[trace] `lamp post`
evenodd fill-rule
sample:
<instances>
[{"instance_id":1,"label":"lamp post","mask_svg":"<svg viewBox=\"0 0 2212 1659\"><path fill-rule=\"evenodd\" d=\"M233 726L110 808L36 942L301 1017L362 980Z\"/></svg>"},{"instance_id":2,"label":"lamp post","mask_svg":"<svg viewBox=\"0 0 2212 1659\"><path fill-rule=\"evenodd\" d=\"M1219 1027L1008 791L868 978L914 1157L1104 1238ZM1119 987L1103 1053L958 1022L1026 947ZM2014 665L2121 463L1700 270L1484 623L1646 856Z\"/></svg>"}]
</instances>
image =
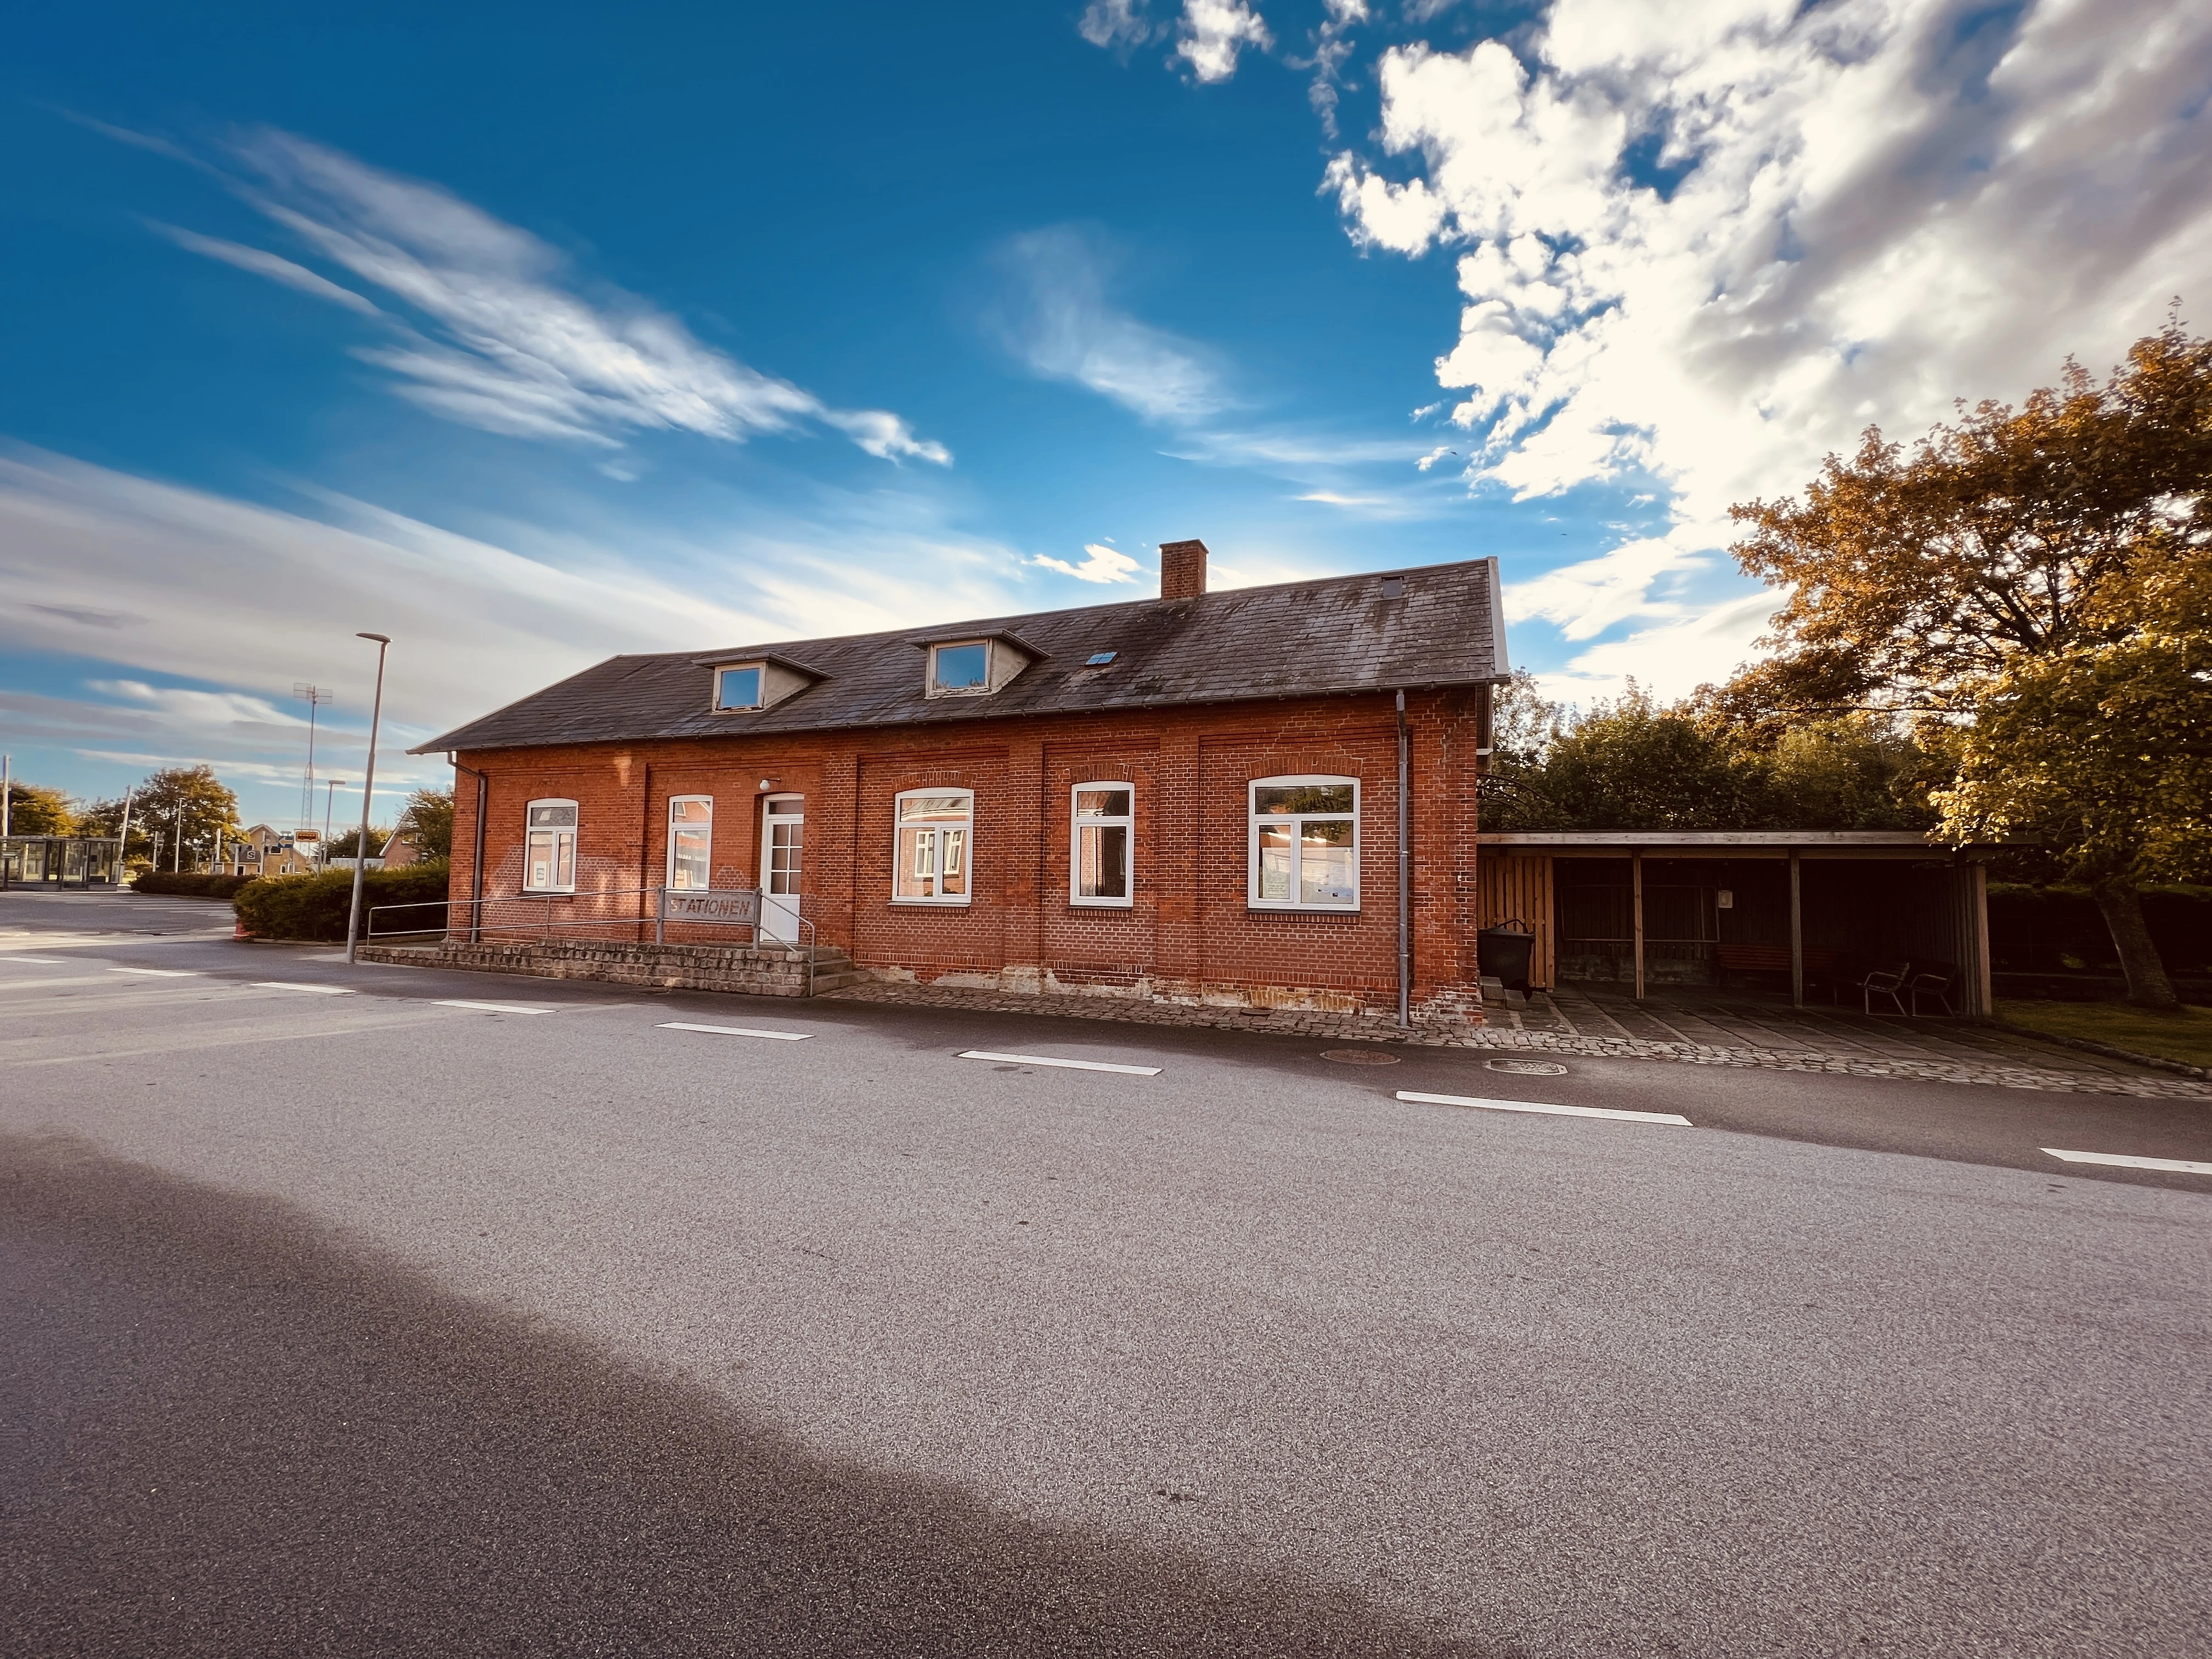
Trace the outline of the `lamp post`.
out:
<instances>
[{"instance_id":1,"label":"lamp post","mask_svg":"<svg viewBox=\"0 0 2212 1659\"><path fill-rule=\"evenodd\" d=\"M325 819L318 854L318 872L327 868L328 850L335 787L345 786L343 781L333 779L327 781Z\"/></svg>"},{"instance_id":2,"label":"lamp post","mask_svg":"<svg viewBox=\"0 0 2212 1659\"><path fill-rule=\"evenodd\" d=\"M371 729L365 775L363 809L356 858L347 938L346 959L349 964L356 962L366 863L366 845L368 834L385 663L391 639L380 634L361 632L356 636L379 643L379 655Z\"/></svg>"}]
</instances>

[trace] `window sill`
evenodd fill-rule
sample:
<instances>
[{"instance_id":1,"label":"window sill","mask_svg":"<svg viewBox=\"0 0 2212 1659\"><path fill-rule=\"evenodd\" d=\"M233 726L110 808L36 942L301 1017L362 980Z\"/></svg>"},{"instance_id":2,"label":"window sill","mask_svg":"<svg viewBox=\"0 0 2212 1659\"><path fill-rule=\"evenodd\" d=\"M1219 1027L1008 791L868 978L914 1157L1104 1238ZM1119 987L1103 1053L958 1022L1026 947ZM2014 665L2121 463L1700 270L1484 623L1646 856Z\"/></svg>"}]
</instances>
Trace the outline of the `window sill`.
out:
<instances>
[{"instance_id":1,"label":"window sill","mask_svg":"<svg viewBox=\"0 0 2212 1659\"><path fill-rule=\"evenodd\" d=\"M1271 915L1355 915L1361 913L1361 906L1356 902L1349 905L1327 905L1247 900L1248 913Z\"/></svg>"},{"instance_id":2,"label":"window sill","mask_svg":"<svg viewBox=\"0 0 2212 1659\"><path fill-rule=\"evenodd\" d=\"M1133 898L1085 898L1071 896L1069 902L1071 908L1089 909L1129 909L1133 908Z\"/></svg>"},{"instance_id":3,"label":"window sill","mask_svg":"<svg viewBox=\"0 0 2212 1659\"><path fill-rule=\"evenodd\" d=\"M529 898L574 897L577 890L574 889L526 889L520 890L519 896Z\"/></svg>"},{"instance_id":4,"label":"window sill","mask_svg":"<svg viewBox=\"0 0 2212 1659\"><path fill-rule=\"evenodd\" d=\"M956 898L918 898L893 896L889 902L893 905L930 908L967 908L973 902L970 897L965 896Z\"/></svg>"}]
</instances>

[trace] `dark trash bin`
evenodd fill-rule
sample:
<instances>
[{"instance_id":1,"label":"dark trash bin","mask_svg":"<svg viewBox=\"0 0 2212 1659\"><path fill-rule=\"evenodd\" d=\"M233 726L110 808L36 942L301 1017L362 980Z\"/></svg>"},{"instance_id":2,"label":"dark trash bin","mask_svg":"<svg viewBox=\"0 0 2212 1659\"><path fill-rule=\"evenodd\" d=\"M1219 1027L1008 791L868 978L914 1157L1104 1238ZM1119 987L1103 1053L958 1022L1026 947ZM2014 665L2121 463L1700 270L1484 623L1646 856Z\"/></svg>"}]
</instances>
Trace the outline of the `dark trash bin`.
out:
<instances>
[{"instance_id":1,"label":"dark trash bin","mask_svg":"<svg viewBox=\"0 0 2212 1659\"><path fill-rule=\"evenodd\" d=\"M1478 931L1478 963L1480 974L1498 979L1504 988L1519 991L1525 1000L1530 995L1530 967L1535 935L1524 921L1516 920Z\"/></svg>"}]
</instances>

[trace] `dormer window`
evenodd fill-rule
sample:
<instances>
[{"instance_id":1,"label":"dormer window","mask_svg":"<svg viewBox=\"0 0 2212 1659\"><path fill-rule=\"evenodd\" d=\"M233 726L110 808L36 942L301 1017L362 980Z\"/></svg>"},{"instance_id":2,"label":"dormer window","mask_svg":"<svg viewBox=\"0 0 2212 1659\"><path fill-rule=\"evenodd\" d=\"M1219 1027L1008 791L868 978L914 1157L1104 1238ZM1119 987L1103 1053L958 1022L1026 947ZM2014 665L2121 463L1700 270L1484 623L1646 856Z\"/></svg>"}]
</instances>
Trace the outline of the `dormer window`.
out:
<instances>
[{"instance_id":1,"label":"dormer window","mask_svg":"<svg viewBox=\"0 0 2212 1659\"><path fill-rule=\"evenodd\" d=\"M930 695L981 694L990 690L990 641L980 641L938 644L930 649Z\"/></svg>"},{"instance_id":2,"label":"dormer window","mask_svg":"<svg viewBox=\"0 0 2212 1659\"><path fill-rule=\"evenodd\" d=\"M718 712L751 710L763 708L765 671L763 664L724 666L716 671L714 707Z\"/></svg>"}]
</instances>

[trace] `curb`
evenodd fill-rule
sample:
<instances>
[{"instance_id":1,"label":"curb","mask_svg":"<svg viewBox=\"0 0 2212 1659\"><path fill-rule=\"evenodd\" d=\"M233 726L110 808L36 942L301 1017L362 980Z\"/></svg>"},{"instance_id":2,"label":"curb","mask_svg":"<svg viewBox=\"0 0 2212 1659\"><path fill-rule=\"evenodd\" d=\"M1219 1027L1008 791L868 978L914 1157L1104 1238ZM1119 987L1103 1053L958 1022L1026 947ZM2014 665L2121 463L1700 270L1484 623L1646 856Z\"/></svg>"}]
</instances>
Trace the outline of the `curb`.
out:
<instances>
[{"instance_id":1,"label":"curb","mask_svg":"<svg viewBox=\"0 0 2212 1659\"><path fill-rule=\"evenodd\" d=\"M2014 1036L2025 1036L2037 1042L2121 1060L2201 1080L2212 1080L2212 1070L2097 1041L2056 1035L1996 1019L1976 1022Z\"/></svg>"}]
</instances>

